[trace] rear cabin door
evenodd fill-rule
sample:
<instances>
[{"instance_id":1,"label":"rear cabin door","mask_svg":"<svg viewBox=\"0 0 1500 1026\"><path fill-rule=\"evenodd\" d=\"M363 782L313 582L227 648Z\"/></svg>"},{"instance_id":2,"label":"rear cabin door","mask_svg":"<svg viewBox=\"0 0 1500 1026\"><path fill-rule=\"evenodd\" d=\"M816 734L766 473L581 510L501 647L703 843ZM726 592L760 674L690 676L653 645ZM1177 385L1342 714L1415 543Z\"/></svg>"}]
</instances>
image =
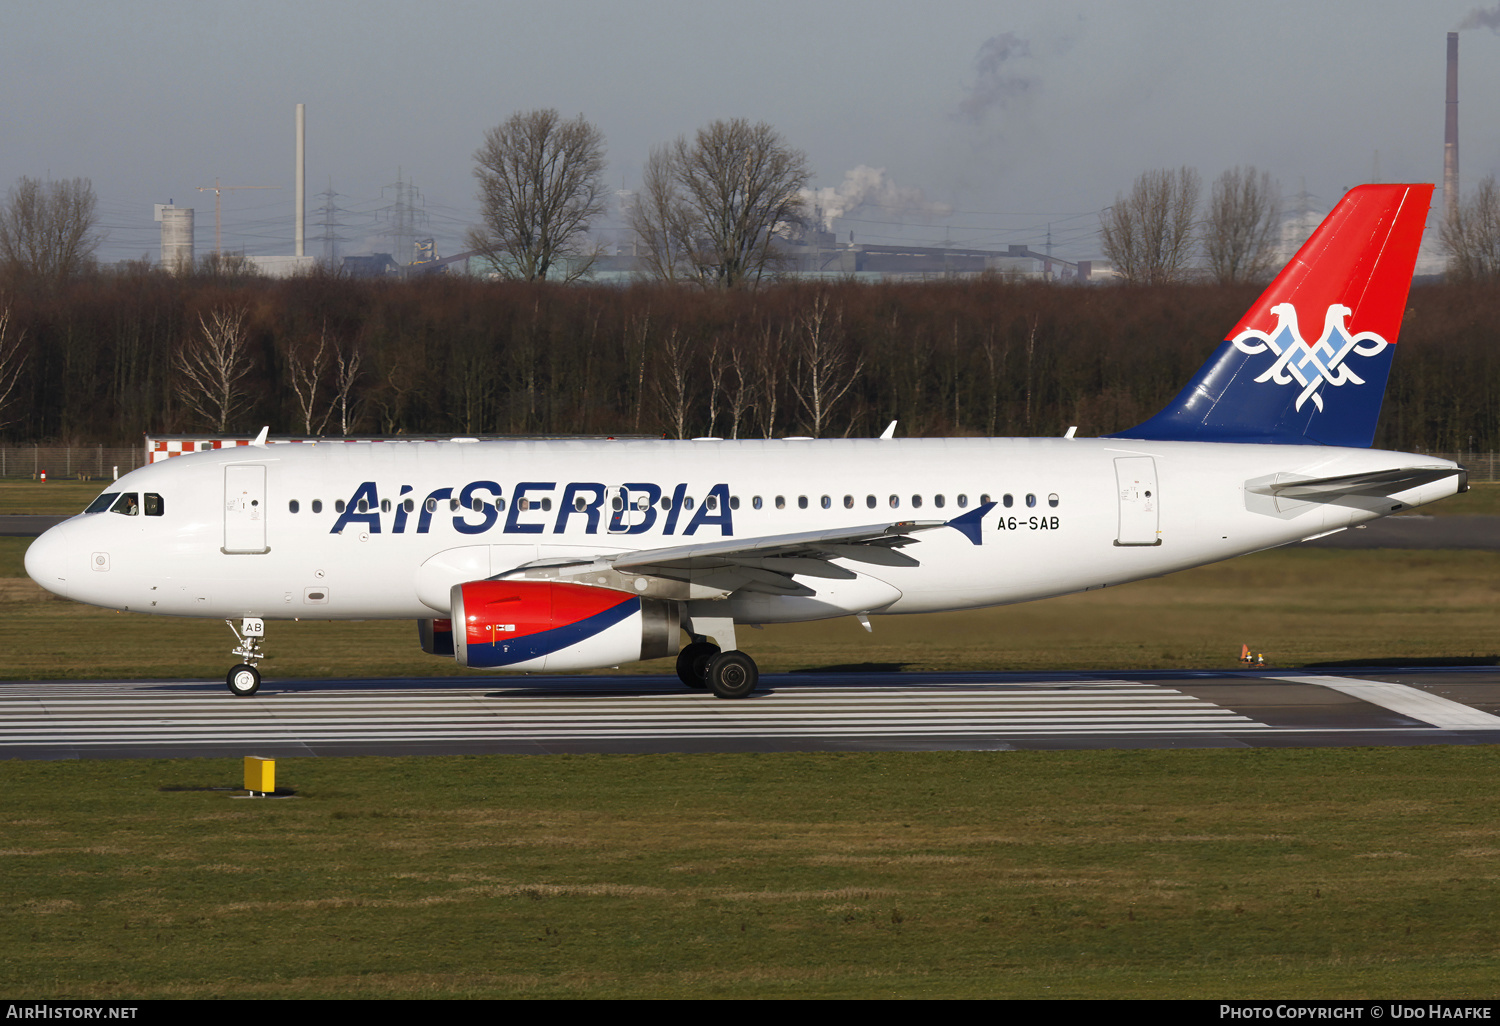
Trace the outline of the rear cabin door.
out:
<instances>
[{"instance_id":1,"label":"rear cabin door","mask_svg":"<svg viewBox=\"0 0 1500 1026\"><path fill-rule=\"evenodd\" d=\"M269 551L266 541L266 468L262 465L239 465L225 467L224 526L224 543L222 551L228 554L262 554Z\"/></svg>"},{"instance_id":2,"label":"rear cabin door","mask_svg":"<svg viewBox=\"0 0 1500 1026\"><path fill-rule=\"evenodd\" d=\"M1159 500L1154 457L1119 457L1115 459L1118 502L1118 530L1115 544L1119 546L1151 546L1161 544L1159 520Z\"/></svg>"}]
</instances>

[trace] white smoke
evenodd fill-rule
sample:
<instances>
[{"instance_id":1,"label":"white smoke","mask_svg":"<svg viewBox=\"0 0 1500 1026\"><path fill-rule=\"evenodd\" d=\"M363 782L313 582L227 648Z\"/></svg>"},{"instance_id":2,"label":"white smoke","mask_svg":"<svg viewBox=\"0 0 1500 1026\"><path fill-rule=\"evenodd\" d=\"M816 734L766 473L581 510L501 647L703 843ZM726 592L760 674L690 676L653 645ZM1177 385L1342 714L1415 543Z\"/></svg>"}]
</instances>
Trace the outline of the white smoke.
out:
<instances>
[{"instance_id":1,"label":"white smoke","mask_svg":"<svg viewBox=\"0 0 1500 1026\"><path fill-rule=\"evenodd\" d=\"M802 198L809 207L815 206L821 210L824 230L831 230L834 218L850 216L862 208L877 208L885 213L896 216L942 217L952 213L952 207L947 204L930 201L919 187L898 186L886 173L885 169L861 165L847 172L840 186L802 191Z\"/></svg>"}]
</instances>

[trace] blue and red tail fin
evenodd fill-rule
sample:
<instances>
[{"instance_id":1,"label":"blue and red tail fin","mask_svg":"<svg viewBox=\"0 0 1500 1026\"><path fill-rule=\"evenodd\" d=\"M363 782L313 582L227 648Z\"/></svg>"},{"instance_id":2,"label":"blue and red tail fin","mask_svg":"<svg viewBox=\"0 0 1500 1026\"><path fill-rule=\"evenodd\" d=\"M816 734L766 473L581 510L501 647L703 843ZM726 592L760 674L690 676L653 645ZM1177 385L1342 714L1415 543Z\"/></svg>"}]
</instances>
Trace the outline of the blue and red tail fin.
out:
<instances>
[{"instance_id":1,"label":"blue and red tail fin","mask_svg":"<svg viewBox=\"0 0 1500 1026\"><path fill-rule=\"evenodd\" d=\"M1164 410L1138 426L1110 437L1171 440L1312 444L1368 447L1373 439L1433 189L1430 184L1361 186L1349 191L1255 303L1195 377Z\"/></svg>"}]
</instances>

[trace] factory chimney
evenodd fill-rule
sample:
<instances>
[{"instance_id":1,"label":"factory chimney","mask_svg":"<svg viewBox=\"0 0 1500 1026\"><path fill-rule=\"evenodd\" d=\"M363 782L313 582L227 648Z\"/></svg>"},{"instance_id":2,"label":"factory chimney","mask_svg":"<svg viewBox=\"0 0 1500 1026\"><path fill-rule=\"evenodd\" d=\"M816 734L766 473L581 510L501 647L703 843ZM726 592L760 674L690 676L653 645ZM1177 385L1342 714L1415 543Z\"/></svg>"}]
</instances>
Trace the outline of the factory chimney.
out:
<instances>
[{"instance_id":1,"label":"factory chimney","mask_svg":"<svg viewBox=\"0 0 1500 1026\"><path fill-rule=\"evenodd\" d=\"M295 210L294 255L298 257L304 256L305 231L305 104L297 103L295 110L296 149L295 158Z\"/></svg>"},{"instance_id":2,"label":"factory chimney","mask_svg":"<svg viewBox=\"0 0 1500 1026\"><path fill-rule=\"evenodd\" d=\"M1448 32L1447 37L1447 76L1443 187L1444 215L1447 220L1452 218L1459 202L1458 187L1458 32Z\"/></svg>"}]
</instances>

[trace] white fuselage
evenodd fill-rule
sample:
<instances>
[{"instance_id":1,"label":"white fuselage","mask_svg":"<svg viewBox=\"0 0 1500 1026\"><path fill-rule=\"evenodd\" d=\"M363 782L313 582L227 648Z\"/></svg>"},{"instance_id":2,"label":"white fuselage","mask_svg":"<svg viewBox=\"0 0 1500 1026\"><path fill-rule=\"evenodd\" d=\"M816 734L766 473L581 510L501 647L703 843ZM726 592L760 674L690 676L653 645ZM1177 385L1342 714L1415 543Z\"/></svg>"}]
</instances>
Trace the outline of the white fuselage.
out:
<instances>
[{"instance_id":1,"label":"white fuselage","mask_svg":"<svg viewBox=\"0 0 1500 1026\"><path fill-rule=\"evenodd\" d=\"M1246 484L1451 464L1427 456L1320 446L1050 438L702 441L585 440L275 444L176 457L127 474L106 491L159 497L158 516L102 511L78 515L46 532L26 553L27 572L43 586L70 599L123 610L179 616L329 619L420 619L448 616L450 588L544 558L599 556L732 538L754 538L901 521L948 521L993 501L975 542L955 528L925 530L904 551L921 565L889 566L842 560L854 580L798 577L814 596L738 592L713 604L737 622L787 622L858 613L915 613L1019 602L1143 579L1330 532L1455 493L1457 476L1388 497L1348 497L1335 504L1290 501L1250 491Z\"/></svg>"}]
</instances>

